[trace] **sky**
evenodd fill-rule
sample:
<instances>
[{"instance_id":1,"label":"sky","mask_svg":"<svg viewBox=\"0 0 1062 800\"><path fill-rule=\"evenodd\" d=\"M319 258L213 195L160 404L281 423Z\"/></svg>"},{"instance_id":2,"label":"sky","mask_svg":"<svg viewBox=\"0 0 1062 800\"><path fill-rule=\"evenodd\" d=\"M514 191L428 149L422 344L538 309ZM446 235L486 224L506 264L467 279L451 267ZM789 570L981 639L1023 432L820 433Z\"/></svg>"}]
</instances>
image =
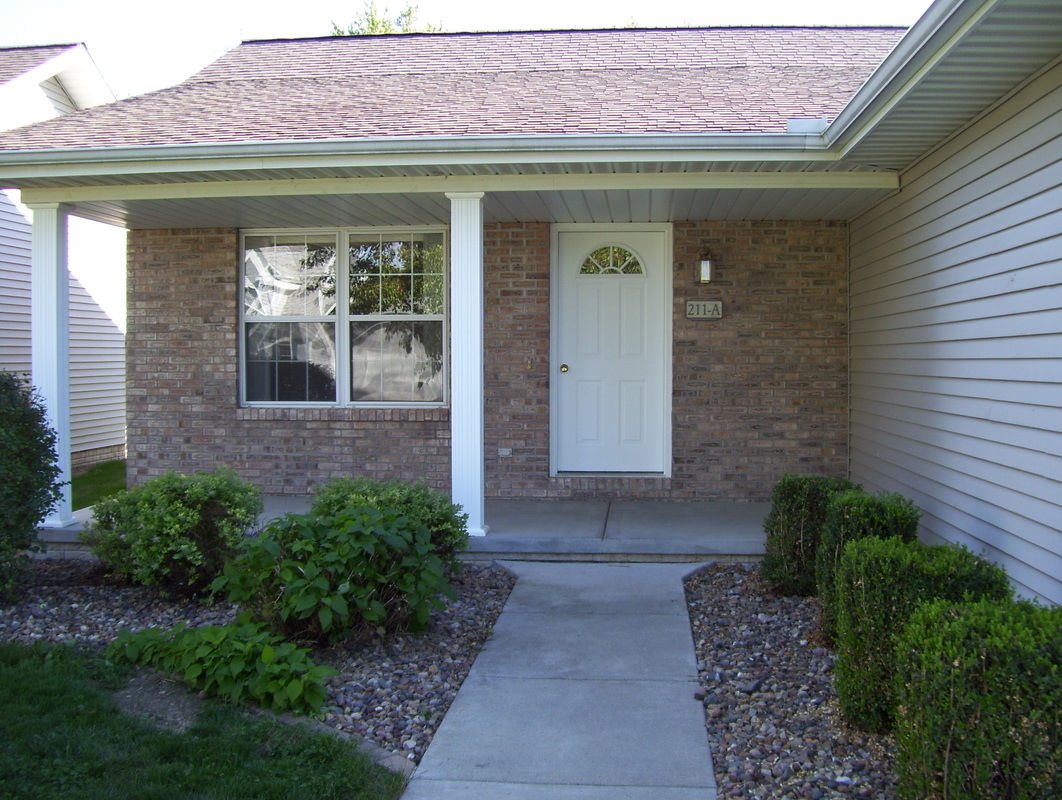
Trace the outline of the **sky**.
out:
<instances>
[{"instance_id":1,"label":"sky","mask_svg":"<svg viewBox=\"0 0 1062 800\"><path fill-rule=\"evenodd\" d=\"M0 0L0 47L83 42L116 95L122 97L158 90L182 81L243 40L329 36L333 22L346 27L365 6L360 0L184 0L174 3L157 0ZM932 0L649 0L609 0L599 3L570 0L536 0L524 4L507 0L419 0L417 19L453 31L627 27L663 27L747 25L912 25L924 12ZM377 6L396 16L407 4L402 0L377 0Z\"/></svg>"}]
</instances>

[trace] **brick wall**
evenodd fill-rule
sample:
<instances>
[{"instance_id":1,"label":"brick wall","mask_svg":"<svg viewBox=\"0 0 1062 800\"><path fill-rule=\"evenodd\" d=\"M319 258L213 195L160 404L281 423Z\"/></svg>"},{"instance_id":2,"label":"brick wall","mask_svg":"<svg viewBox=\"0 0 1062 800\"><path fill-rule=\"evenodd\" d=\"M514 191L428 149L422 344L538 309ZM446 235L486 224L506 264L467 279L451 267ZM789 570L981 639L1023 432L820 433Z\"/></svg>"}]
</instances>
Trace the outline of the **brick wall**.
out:
<instances>
[{"instance_id":1,"label":"brick wall","mask_svg":"<svg viewBox=\"0 0 1062 800\"><path fill-rule=\"evenodd\" d=\"M170 470L186 472L228 465L269 493L303 494L312 485L334 475L357 473L400 478L420 478L440 488L449 488L449 413L448 409L287 409L238 407L238 238L236 230L195 230L129 232L128 303L128 440L130 481L135 483Z\"/></svg>"},{"instance_id":2,"label":"brick wall","mask_svg":"<svg viewBox=\"0 0 1062 800\"><path fill-rule=\"evenodd\" d=\"M723 222L674 224L673 389L673 473L671 478L549 478L549 225L524 223L489 227L486 238L486 469L488 497L623 498L767 500L774 482L786 471L844 473L847 467L847 227L844 223L788 222ZM724 305L723 321L686 320L686 299L720 299ZM705 244L713 249L718 267L712 284L695 284L695 265ZM498 448L512 448L512 457L499 457Z\"/></svg>"},{"instance_id":3,"label":"brick wall","mask_svg":"<svg viewBox=\"0 0 1062 800\"><path fill-rule=\"evenodd\" d=\"M541 222L492 225L485 230L486 422L486 476L488 497L606 497L765 500L775 480L785 471L845 472L847 419L846 324L847 227L842 223L726 223L675 224L673 447L673 475L671 479L549 478L549 225ZM234 230L130 231L129 248L129 463L132 482L173 469L184 472L229 465L270 493L299 493L332 475L360 472L386 477L421 478L442 489L449 486L449 411L445 409L242 409L238 407L238 235ZM685 319L685 299L714 298L724 301L725 319L712 322ZM711 246L718 262L717 278L708 286L694 284L694 265L704 244ZM498 448L511 448L512 457L499 457Z\"/></svg>"}]
</instances>

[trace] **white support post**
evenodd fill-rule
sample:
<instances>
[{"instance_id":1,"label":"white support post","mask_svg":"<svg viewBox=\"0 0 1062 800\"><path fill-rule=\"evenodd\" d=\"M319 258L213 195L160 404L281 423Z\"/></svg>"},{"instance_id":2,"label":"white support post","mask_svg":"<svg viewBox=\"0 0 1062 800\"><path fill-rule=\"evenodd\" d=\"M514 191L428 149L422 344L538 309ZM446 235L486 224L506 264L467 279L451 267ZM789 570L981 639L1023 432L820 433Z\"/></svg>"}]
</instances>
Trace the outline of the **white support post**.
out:
<instances>
[{"instance_id":1,"label":"white support post","mask_svg":"<svg viewBox=\"0 0 1062 800\"><path fill-rule=\"evenodd\" d=\"M59 528L74 523L69 482L71 473L70 443L69 338L69 280L67 258L67 214L60 204L30 205L32 212L31 355L32 381L45 405L48 424L57 434L56 454L60 471L59 480L63 482L62 497L43 522L44 527Z\"/></svg>"},{"instance_id":2,"label":"white support post","mask_svg":"<svg viewBox=\"0 0 1062 800\"><path fill-rule=\"evenodd\" d=\"M446 193L451 203L451 284L450 288L451 354L451 430L452 498L468 515L468 531L470 535L485 535L488 529L484 520L484 404L483 343L483 232L482 193Z\"/></svg>"}]
</instances>

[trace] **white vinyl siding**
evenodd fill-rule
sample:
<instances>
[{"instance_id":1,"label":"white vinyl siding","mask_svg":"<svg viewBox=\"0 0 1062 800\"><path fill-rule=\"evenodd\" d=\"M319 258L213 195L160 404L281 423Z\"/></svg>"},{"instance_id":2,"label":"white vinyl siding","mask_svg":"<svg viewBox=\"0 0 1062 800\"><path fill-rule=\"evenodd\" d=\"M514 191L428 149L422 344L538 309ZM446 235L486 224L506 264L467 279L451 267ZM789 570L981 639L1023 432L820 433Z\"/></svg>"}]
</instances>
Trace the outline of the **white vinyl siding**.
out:
<instances>
[{"instance_id":1,"label":"white vinyl siding","mask_svg":"<svg viewBox=\"0 0 1062 800\"><path fill-rule=\"evenodd\" d=\"M59 81L58 77L51 77L40 84L40 88L44 93L48 100L54 110L54 116L59 116L74 112L79 110Z\"/></svg>"},{"instance_id":2,"label":"white vinyl siding","mask_svg":"<svg viewBox=\"0 0 1062 800\"><path fill-rule=\"evenodd\" d=\"M851 223L851 474L868 488L900 491L921 506L926 540L959 542L1002 563L1021 594L1062 604L1062 64L1056 64L903 174L901 191Z\"/></svg>"},{"instance_id":3,"label":"white vinyl siding","mask_svg":"<svg viewBox=\"0 0 1062 800\"><path fill-rule=\"evenodd\" d=\"M72 274L69 282L70 306L71 406L71 451L77 453L98 448L125 445L125 375L124 334ZM30 212L16 203L8 193L0 192L0 325L4 326L0 339L0 369L29 374L31 340L30 293L31 235Z\"/></svg>"}]
</instances>

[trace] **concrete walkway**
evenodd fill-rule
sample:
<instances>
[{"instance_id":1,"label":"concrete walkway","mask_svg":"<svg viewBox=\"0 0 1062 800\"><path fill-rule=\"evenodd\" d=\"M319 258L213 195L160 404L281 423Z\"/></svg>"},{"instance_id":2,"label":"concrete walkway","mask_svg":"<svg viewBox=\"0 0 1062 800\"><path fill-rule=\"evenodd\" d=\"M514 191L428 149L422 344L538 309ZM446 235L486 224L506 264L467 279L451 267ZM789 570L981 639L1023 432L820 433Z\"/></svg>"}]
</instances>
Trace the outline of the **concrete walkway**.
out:
<instances>
[{"instance_id":1,"label":"concrete walkway","mask_svg":"<svg viewBox=\"0 0 1062 800\"><path fill-rule=\"evenodd\" d=\"M402 800L715 800L715 782L702 705L694 699L696 664L681 580L690 570L689 564L508 562L519 579L489 641L477 659L411 781Z\"/></svg>"}]
</instances>

